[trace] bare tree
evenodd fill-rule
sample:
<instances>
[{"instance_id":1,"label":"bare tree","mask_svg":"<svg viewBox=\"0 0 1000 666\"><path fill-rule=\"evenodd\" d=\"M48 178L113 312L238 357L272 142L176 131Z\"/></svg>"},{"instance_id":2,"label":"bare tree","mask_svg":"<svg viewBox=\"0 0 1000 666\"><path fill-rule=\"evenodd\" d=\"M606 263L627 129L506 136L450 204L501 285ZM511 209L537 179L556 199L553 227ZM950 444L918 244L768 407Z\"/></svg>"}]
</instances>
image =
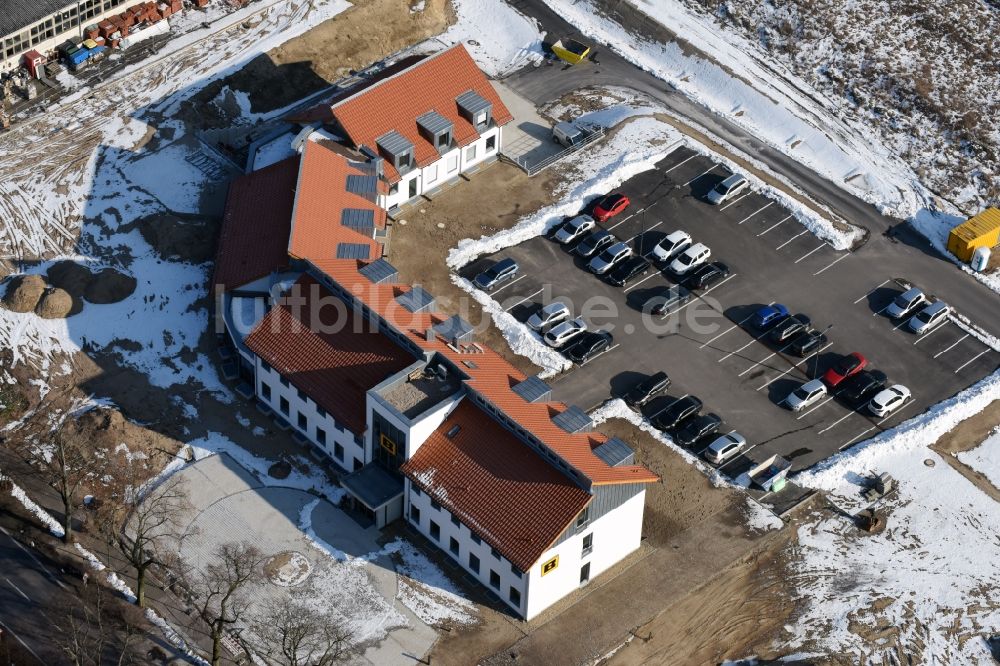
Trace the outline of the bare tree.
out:
<instances>
[{"instance_id":1,"label":"bare tree","mask_svg":"<svg viewBox=\"0 0 1000 666\"><path fill-rule=\"evenodd\" d=\"M82 588L68 605L62 600L58 609L54 609L54 633L53 640L73 666L104 666L111 663L120 666L140 663L137 650L140 640L146 629L146 623L140 611L118 599L100 584L93 584Z\"/></svg>"},{"instance_id":2,"label":"bare tree","mask_svg":"<svg viewBox=\"0 0 1000 666\"><path fill-rule=\"evenodd\" d=\"M256 547L246 542L222 544L215 552L215 560L200 571L186 572L184 582L191 595L191 600L200 619L208 625L212 644L212 666L220 666L222 658L222 639L228 629L245 620L250 603L246 594L246 588L262 581L262 555Z\"/></svg>"},{"instance_id":3,"label":"bare tree","mask_svg":"<svg viewBox=\"0 0 1000 666\"><path fill-rule=\"evenodd\" d=\"M282 601L271 607L250 624L250 635L242 637L250 652L259 660L269 666L330 666L338 662L345 654L351 633L329 614L316 612L302 603L286 596Z\"/></svg>"},{"instance_id":4,"label":"bare tree","mask_svg":"<svg viewBox=\"0 0 1000 666\"><path fill-rule=\"evenodd\" d=\"M168 546L179 539L179 515L188 506L186 486L179 477L171 477L158 486L148 489L149 464L145 459L136 459L126 454L121 456L105 479L105 487L97 515L99 529L111 547L117 550L136 572L136 604L145 607L145 593L148 571L155 566L170 570L176 563L176 550Z\"/></svg>"},{"instance_id":5,"label":"bare tree","mask_svg":"<svg viewBox=\"0 0 1000 666\"><path fill-rule=\"evenodd\" d=\"M40 462L46 479L59 495L63 506L64 515L63 524L64 534L63 541L69 543L73 540L72 511L83 501L81 494L87 483L101 476L107 467L107 459L95 454L88 442L82 437L68 436L60 431L55 433L52 442L53 448L50 456Z\"/></svg>"}]
</instances>

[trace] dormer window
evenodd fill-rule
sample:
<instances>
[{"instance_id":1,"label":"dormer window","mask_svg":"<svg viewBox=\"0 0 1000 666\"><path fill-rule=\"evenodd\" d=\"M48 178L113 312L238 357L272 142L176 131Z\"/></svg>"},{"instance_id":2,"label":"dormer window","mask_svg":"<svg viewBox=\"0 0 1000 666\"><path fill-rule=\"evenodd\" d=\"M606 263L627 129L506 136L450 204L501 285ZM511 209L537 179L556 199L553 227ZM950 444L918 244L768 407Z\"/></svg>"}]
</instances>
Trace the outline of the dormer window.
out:
<instances>
[{"instance_id":1,"label":"dormer window","mask_svg":"<svg viewBox=\"0 0 1000 666\"><path fill-rule=\"evenodd\" d=\"M433 145L440 155L452 149L453 123L446 118L436 111L430 111L416 118L417 125L422 136Z\"/></svg>"},{"instance_id":2,"label":"dormer window","mask_svg":"<svg viewBox=\"0 0 1000 666\"><path fill-rule=\"evenodd\" d=\"M487 129L492 123L492 103L473 90L469 90L456 98L456 103L460 113L464 118L474 126L477 132L481 133Z\"/></svg>"},{"instance_id":3,"label":"dormer window","mask_svg":"<svg viewBox=\"0 0 1000 666\"><path fill-rule=\"evenodd\" d=\"M393 130L379 137L376 141L380 154L395 167L401 175L415 167L414 147L413 143L397 131Z\"/></svg>"}]
</instances>

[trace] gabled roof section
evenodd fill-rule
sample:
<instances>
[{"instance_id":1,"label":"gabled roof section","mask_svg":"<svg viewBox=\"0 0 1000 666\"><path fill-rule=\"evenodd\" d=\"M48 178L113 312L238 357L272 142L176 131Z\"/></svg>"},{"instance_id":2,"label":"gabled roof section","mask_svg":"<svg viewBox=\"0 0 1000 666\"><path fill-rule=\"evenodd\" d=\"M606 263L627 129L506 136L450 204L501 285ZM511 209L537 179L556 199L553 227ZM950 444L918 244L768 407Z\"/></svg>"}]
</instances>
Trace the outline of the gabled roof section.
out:
<instances>
[{"instance_id":1,"label":"gabled roof section","mask_svg":"<svg viewBox=\"0 0 1000 666\"><path fill-rule=\"evenodd\" d=\"M229 189L218 242L212 285L228 291L275 272L283 270L289 265L287 248L299 163L297 155L234 180Z\"/></svg>"},{"instance_id":2,"label":"gabled roof section","mask_svg":"<svg viewBox=\"0 0 1000 666\"><path fill-rule=\"evenodd\" d=\"M315 302L336 297L308 274L304 274L292 287L305 299L301 308L280 304L272 308L245 340L247 347L275 369L293 385L307 394L339 423L358 435L364 432L366 421L366 394L368 390L414 362L415 357L368 324L356 321L357 314L350 308L312 307ZM312 330L312 322L322 324L322 331Z\"/></svg>"},{"instance_id":3,"label":"gabled roof section","mask_svg":"<svg viewBox=\"0 0 1000 666\"><path fill-rule=\"evenodd\" d=\"M491 104L493 121L500 126L514 119L489 81L479 69L463 45L459 44L415 64L381 81L350 97L334 103L331 110L333 118L355 147L365 145L374 147L379 139L394 131L406 138L414 146L417 166L426 166L439 158L438 149L418 130L417 117L432 111L453 124L453 140L464 146L479 137L477 130L459 111L458 98L471 91ZM385 164L385 174L390 183L400 178L393 165Z\"/></svg>"},{"instance_id":4,"label":"gabled roof section","mask_svg":"<svg viewBox=\"0 0 1000 666\"><path fill-rule=\"evenodd\" d=\"M401 469L410 480L444 506L491 546L522 571L528 571L591 500L590 495L549 464L539 455L466 398L456 408Z\"/></svg>"}]
</instances>

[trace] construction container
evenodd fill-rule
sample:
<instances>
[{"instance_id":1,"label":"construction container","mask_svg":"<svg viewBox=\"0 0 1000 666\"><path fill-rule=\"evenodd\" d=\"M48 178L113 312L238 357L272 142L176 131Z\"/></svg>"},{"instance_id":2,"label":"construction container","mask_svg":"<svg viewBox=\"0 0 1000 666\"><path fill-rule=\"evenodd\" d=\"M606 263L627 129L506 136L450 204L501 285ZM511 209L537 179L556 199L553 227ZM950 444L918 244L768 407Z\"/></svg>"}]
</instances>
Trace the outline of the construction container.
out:
<instances>
[{"instance_id":1,"label":"construction container","mask_svg":"<svg viewBox=\"0 0 1000 666\"><path fill-rule=\"evenodd\" d=\"M971 261L973 254L977 248L983 247L992 248L1000 242L1000 209L994 208L988 208L965 222L953 228L949 235L947 249L960 260L967 263Z\"/></svg>"},{"instance_id":2,"label":"construction container","mask_svg":"<svg viewBox=\"0 0 1000 666\"><path fill-rule=\"evenodd\" d=\"M115 24L110 21L102 21L98 26L100 36L106 38L110 38L111 35L117 31Z\"/></svg>"},{"instance_id":3,"label":"construction container","mask_svg":"<svg viewBox=\"0 0 1000 666\"><path fill-rule=\"evenodd\" d=\"M84 35L86 39L95 40L99 35L99 25L92 25L88 26L84 29Z\"/></svg>"},{"instance_id":4,"label":"construction container","mask_svg":"<svg viewBox=\"0 0 1000 666\"><path fill-rule=\"evenodd\" d=\"M38 78L44 74L43 69L45 61L45 57L36 50L30 50L22 56L25 67L26 66L32 77Z\"/></svg>"}]
</instances>

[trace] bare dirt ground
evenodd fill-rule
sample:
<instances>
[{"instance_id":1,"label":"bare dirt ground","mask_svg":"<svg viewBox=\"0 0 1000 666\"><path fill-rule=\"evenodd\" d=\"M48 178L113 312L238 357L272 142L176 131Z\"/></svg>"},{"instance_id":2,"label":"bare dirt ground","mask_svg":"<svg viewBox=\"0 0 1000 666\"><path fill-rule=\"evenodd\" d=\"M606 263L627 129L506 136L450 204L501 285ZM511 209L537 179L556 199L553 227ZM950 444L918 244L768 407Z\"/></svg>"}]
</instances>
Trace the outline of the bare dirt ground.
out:
<instances>
[{"instance_id":1,"label":"bare dirt ground","mask_svg":"<svg viewBox=\"0 0 1000 666\"><path fill-rule=\"evenodd\" d=\"M994 401L991 405L975 416L965 421L941 438L930 447L944 458L952 467L980 489L1000 503L1000 490L993 485L984 474L964 464L958 459L956 454L973 449L983 442L1000 424L1000 401Z\"/></svg>"}]
</instances>

